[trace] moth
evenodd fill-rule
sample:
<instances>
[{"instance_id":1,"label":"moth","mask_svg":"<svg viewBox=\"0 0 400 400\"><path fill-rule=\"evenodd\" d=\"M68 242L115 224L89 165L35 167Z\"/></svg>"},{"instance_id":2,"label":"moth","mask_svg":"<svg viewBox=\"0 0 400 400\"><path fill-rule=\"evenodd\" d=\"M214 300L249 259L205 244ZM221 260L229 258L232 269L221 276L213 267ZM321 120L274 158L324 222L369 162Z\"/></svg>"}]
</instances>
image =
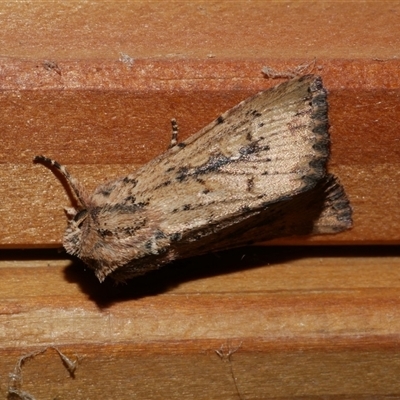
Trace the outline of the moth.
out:
<instances>
[{"instance_id":1,"label":"moth","mask_svg":"<svg viewBox=\"0 0 400 400\"><path fill-rule=\"evenodd\" d=\"M255 95L222 114L214 121L185 141L176 145L177 128L169 149L131 174L99 186L88 196L78 181L59 163L43 156L34 157L36 161L59 170L70 186L80 206L72 210L62 243L67 252L80 258L93 270L101 282L108 276L119 281L143 274L176 259L242 246L283 236L340 232L352 226L352 210L343 188L333 176L327 173L329 146L327 93L319 76L305 75L290 80Z\"/></svg>"}]
</instances>

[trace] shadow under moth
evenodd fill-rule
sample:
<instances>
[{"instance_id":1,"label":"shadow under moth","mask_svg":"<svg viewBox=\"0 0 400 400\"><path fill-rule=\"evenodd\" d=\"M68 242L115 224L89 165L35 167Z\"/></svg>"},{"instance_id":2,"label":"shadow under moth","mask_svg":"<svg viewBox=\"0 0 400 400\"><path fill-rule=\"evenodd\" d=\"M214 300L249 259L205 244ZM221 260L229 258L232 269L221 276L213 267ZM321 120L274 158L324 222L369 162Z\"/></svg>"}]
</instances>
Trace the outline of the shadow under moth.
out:
<instances>
[{"instance_id":1,"label":"shadow under moth","mask_svg":"<svg viewBox=\"0 0 400 400\"><path fill-rule=\"evenodd\" d=\"M183 142L176 144L177 126L173 130L175 134L168 150L129 175L98 186L91 195L87 194L76 179L59 163L43 156L36 156L35 160L60 171L71 187L80 206L69 211L70 219L62 242L67 252L80 258L93 270L101 282L108 276L120 281L143 274L176 259L247 245L283 236L334 233L350 228L352 224L352 211L344 190L335 177L327 173L326 165L329 157L329 146L327 93L319 76L306 75L287 81L247 99L221 115L213 122Z\"/></svg>"}]
</instances>

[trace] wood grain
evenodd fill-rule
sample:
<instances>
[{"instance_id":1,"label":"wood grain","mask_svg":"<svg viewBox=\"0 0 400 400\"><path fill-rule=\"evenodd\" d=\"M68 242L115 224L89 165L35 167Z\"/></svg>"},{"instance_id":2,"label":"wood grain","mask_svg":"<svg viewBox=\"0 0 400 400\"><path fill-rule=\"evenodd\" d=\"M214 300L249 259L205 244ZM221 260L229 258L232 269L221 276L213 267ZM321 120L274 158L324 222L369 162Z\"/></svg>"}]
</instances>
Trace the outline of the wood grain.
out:
<instances>
[{"instance_id":1,"label":"wood grain","mask_svg":"<svg viewBox=\"0 0 400 400\"><path fill-rule=\"evenodd\" d=\"M59 246L66 222L62 207L71 203L60 183L47 171L31 163L35 155L44 154L64 163L91 189L107 179L123 175L164 151L170 141L170 117L178 118L182 140L197 131L223 112L245 98L278 82L263 77L260 70L266 65L282 71L316 59L314 72L322 75L329 94L332 147L331 169L338 174L345 186L354 207L354 230L336 236L299 240L295 243L400 243L399 176L400 144L398 138L400 115L398 60L396 50L400 40L396 27L400 21L397 3L275 2L267 5L263 2L175 2L171 8L157 2L93 3L54 4L50 7L40 2L28 7L23 3L0 4L4 26L0 34L3 43L0 79L1 133L0 197L7 200L0 209L0 247L7 248ZM134 58L133 64L122 62L120 52ZM292 239L281 243L294 243Z\"/></svg>"},{"instance_id":2,"label":"wood grain","mask_svg":"<svg viewBox=\"0 0 400 400\"><path fill-rule=\"evenodd\" d=\"M400 40L396 28L399 23L399 4L394 1L366 2L351 1L347 2L323 1L275 1L269 4L262 1L177 1L168 6L161 1L123 1L115 2L94 1L86 3L76 2L55 3L50 6L44 2L27 3L3 2L1 6L3 26L9 28L1 30L1 40L9 46L2 46L2 56L35 59L117 59L120 51L139 59L175 57L185 58L262 59L282 59L310 57L340 59L366 59L372 56L378 59L392 59L400 45Z\"/></svg>"},{"instance_id":3,"label":"wood grain","mask_svg":"<svg viewBox=\"0 0 400 400\"><path fill-rule=\"evenodd\" d=\"M114 89L92 91L88 89L72 90L34 90L18 91L18 101L15 100L16 89L3 91L0 95L0 102L4 111L2 151L4 162L0 167L1 180L0 196L8 199L0 210L0 220L3 228L0 234L1 247L40 247L59 246L66 220L62 207L70 205L65 187L47 170L40 165L33 165L32 160L35 155L44 154L65 164L91 190L105 180L125 175L166 149L170 135L169 116L175 116L180 122L182 139L195 132L225 110L253 93L276 83L259 77L250 84L251 76L259 76L263 63L248 63L247 68L252 64L252 72L245 78L225 79L225 88L210 89L213 84L206 78L193 80L191 91L184 89L188 82L182 74L170 90L161 88L168 82L158 78L135 82L139 87L126 87L123 93ZM400 213L398 200L400 193L400 145L398 138L400 115L400 98L395 86L399 87L398 77L391 82L391 89L385 89L385 74L374 78L365 86L360 82L348 84L349 74L343 73L346 63L326 63L323 76L329 93L332 152L330 170L338 175L345 187L354 208L354 229L336 236L313 238L311 242L372 243L400 243ZM214 63L216 75L234 67L236 63ZM361 63L356 67L359 74L361 68L373 76L372 67ZM191 74L200 74L200 66L193 62ZM149 83L160 88L145 91L145 85ZM391 64L391 68L397 68L398 64ZM355 66L347 65L348 71Z\"/></svg>"},{"instance_id":4,"label":"wood grain","mask_svg":"<svg viewBox=\"0 0 400 400\"><path fill-rule=\"evenodd\" d=\"M398 59L400 8L397 2L299 2L229 1L207 2L197 1L165 2L2 2L0 8L2 18L0 78L0 198L0 393L6 398L10 375L22 355L56 345L68 358L80 360L73 380L52 348L26 362L22 369L22 389L38 399L260 399L347 399L400 398L399 304L400 258L398 247L381 245L400 243L400 141L400 63ZM321 74L329 93L332 152L330 169L340 177L354 206L354 229L336 236L283 240L276 246L243 249L182 261L122 286L98 283L90 270L47 247L59 247L66 221L62 207L70 204L65 187L48 171L31 162L36 153L50 156L65 164L90 190L106 179L124 175L164 151L170 140L170 117L178 118L182 140L246 97L279 82L265 79L260 72L264 65L283 71L317 58L314 73ZM286 246L290 244L353 244L349 246ZM135 59L132 65L120 61L121 52ZM376 244L381 246L358 246L354 244Z\"/></svg>"},{"instance_id":5,"label":"wood grain","mask_svg":"<svg viewBox=\"0 0 400 400\"><path fill-rule=\"evenodd\" d=\"M185 398L215 399L278 398L308 398L321 395L342 398L346 395L356 399L385 395L400 396L400 365L398 333L400 329L400 260L398 249L383 246L379 248L331 247L295 247L257 248L198 258L170 266L123 286L113 286L110 282L100 285L83 266L67 263L53 252L41 259L43 251L28 252L23 258L12 254L0 264L1 311L0 316L0 386L5 394L8 375L22 355L54 345L72 360L80 360L73 380L53 349L26 362L23 368L23 389L38 398L64 397L77 399L114 398L128 399L135 395L138 399Z\"/></svg>"}]
</instances>

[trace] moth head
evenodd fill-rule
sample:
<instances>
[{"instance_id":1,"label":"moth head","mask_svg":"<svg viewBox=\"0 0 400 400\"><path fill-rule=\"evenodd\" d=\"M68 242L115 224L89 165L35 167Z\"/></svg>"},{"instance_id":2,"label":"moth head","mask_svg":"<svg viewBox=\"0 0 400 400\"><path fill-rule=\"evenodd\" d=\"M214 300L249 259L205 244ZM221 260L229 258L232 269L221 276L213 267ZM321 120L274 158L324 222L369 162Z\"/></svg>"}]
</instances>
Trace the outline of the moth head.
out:
<instances>
[{"instance_id":1,"label":"moth head","mask_svg":"<svg viewBox=\"0 0 400 400\"><path fill-rule=\"evenodd\" d=\"M69 223L64 235L63 244L65 249L69 254L79 256L82 240L82 227L87 219L88 213L87 209L82 209L80 210L75 210L75 213L69 221Z\"/></svg>"},{"instance_id":2,"label":"moth head","mask_svg":"<svg viewBox=\"0 0 400 400\"><path fill-rule=\"evenodd\" d=\"M165 252L170 243L170 238L159 229L160 217L157 213L149 212L144 205L115 203L102 205L92 204L87 208L78 211L70 221L64 236L64 246L67 252L80 258L89 268L93 269L99 280L103 281L107 275L111 274L118 269L123 268L130 263L134 265L136 261L140 260L146 257L156 257Z\"/></svg>"}]
</instances>

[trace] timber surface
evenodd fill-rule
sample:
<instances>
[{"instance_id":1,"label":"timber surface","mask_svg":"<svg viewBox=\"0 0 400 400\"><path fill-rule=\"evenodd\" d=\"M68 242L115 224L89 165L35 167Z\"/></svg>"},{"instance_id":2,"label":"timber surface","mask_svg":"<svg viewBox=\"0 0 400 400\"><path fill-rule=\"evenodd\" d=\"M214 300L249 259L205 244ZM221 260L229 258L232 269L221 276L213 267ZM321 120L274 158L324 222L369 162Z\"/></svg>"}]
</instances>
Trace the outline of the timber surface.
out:
<instances>
[{"instance_id":1,"label":"timber surface","mask_svg":"<svg viewBox=\"0 0 400 400\"><path fill-rule=\"evenodd\" d=\"M67 263L53 252L39 260L44 251L27 253L24 258L12 254L0 264L0 342L0 387L3 394L7 391L8 377L20 357L48 346L55 346L78 365L73 380L63 365L57 353L52 349L27 361L22 368L23 381L21 388L39 399L65 398L82 399L114 398L123 399L306 399L313 398L358 399L391 397L400 399L400 253L395 247L331 247L264 247L233 251L198 258L172 265L122 286L114 286L109 282L98 284L92 273L79 264Z\"/></svg>"},{"instance_id":2,"label":"timber surface","mask_svg":"<svg viewBox=\"0 0 400 400\"><path fill-rule=\"evenodd\" d=\"M54 345L78 365L73 379L53 348L24 362L18 389L38 399L302 399L400 399L400 201L400 34L400 5L396 2L295 2L233 1L129 2L1 2L0 125L0 248L0 396L6 398L10 376L21 356ZM34 156L42 153L63 163L91 190L106 179L123 176L165 150L171 137L170 118L177 117L182 141L241 100L280 82L262 77L262 66L285 70L315 60L313 72L321 75L329 92L329 114L332 140L330 170L340 177L354 208L354 229L335 236L280 240L281 247L249 248L182 261L122 286L97 283L91 270L48 247L59 248L66 221L63 207L71 204L62 183L40 165L31 163ZM353 246L286 246L290 243Z\"/></svg>"},{"instance_id":3,"label":"timber surface","mask_svg":"<svg viewBox=\"0 0 400 400\"><path fill-rule=\"evenodd\" d=\"M0 209L0 248L58 247L67 221L62 207L71 205L66 190L50 171L32 163L35 155L43 154L64 164L90 190L107 180L123 176L166 150L171 136L170 118L175 117L179 121L181 141L194 133L240 101L280 82L264 77L260 70L267 65L281 72L317 60L309 71L320 74L329 93L329 115L332 140L330 170L338 175L348 194L354 209L354 229L339 235L305 239L296 243L400 244L400 232L400 62L396 49L400 48L398 3L274 2L267 5L263 2L196 2L176 2L170 9L157 2L129 2L53 3L38 2L28 8L27 3L3 3L0 7L4 28L0 33L3 43L0 76L1 137L0 196L4 200Z\"/></svg>"}]
</instances>

